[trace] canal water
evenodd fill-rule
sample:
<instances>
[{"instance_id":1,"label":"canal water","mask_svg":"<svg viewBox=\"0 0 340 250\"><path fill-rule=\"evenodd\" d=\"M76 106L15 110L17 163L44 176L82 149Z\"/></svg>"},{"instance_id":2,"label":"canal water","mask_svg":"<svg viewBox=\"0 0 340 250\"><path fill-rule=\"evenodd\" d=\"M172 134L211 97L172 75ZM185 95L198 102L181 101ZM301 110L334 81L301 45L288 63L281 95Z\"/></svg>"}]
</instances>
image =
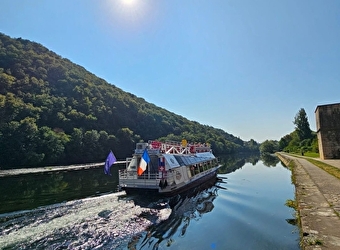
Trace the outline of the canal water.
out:
<instances>
[{"instance_id":1,"label":"canal water","mask_svg":"<svg viewBox=\"0 0 340 250\"><path fill-rule=\"evenodd\" d=\"M103 169L94 169L28 174L0 178L0 249L262 249L299 249L299 234L298 227L294 225L295 211L285 205L286 201L294 198L294 187L291 182L291 173L276 157L266 158L221 158L223 165L218 175L220 179L215 183L210 183L183 195L169 198L146 196L128 196L123 192L117 192L118 179L114 169L111 176L103 175Z\"/></svg>"}]
</instances>

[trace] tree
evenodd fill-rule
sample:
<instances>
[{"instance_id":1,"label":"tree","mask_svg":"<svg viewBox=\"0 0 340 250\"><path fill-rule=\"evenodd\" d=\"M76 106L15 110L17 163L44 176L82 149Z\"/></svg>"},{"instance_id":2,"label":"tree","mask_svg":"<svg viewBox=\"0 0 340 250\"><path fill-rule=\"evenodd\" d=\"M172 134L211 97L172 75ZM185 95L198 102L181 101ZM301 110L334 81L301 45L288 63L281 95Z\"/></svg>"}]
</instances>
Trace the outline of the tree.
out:
<instances>
[{"instance_id":1,"label":"tree","mask_svg":"<svg viewBox=\"0 0 340 250\"><path fill-rule=\"evenodd\" d=\"M50 127L44 126L40 128L39 129L39 143L37 149L38 152L44 155L44 158L42 162L43 165L49 165L54 164L60 161L63 157L65 149L65 145L69 142L69 138L64 132L60 131L54 131L49 128Z\"/></svg>"},{"instance_id":2,"label":"tree","mask_svg":"<svg viewBox=\"0 0 340 250\"><path fill-rule=\"evenodd\" d=\"M68 160L68 164L80 163L84 163L85 161L86 160L82 156L86 154L85 149L83 142L83 137L84 137L82 129L77 128L73 128L73 131L71 135L69 143L66 146L66 155Z\"/></svg>"},{"instance_id":3,"label":"tree","mask_svg":"<svg viewBox=\"0 0 340 250\"><path fill-rule=\"evenodd\" d=\"M290 134L288 134L286 135L280 139L279 144L279 150L283 150L288 146L290 141L292 140L292 135Z\"/></svg>"},{"instance_id":4,"label":"tree","mask_svg":"<svg viewBox=\"0 0 340 250\"><path fill-rule=\"evenodd\" d=\"M261 142L260 149L259 147L261 153L264 154L271 154L276 152L277 150L278 152L278 142L276 141L271 140L267 140L262 143Z\"/></svg>"},{"instance_id":5,"label":"tree","mask_svg":"<svg viewBox=\"0 0 340 250\"><path fill-rule=\"evenodd\" d=\"M260 146L260 152L263 154L272 154L276 152L278 148L278 142L276 141L271 140L267 140L263 142L262 142Z\"/></svg>"},{"instance_id":6,"label":"tree","mask_svg":"<svg viewBox=\"0 0 340 250\"><path fill-rule=\"evenodd\" d=\"M38 152L37 148L39 143L39 139L38 128L35 122L35 118L27 117L19 122L15 121L12 121L7 124L7 122L3 127L0 133L0 168L7 169L14 167L21 167L36 166L40 164L44 157L43 154Z\"/></svg>"},{"instance_id":7,"label":"tree","mask_svg":"<svg viewBox=\"0 0 340 250\"><path fill-rule=\"evenodd\" d=\"M301 141L307 139L311 138L312 134L306 113L304 109L302 108L301 108L298 113L297 113L293 122L294 123L296 127L295 128Z\"/></svg>"}]
</instances>

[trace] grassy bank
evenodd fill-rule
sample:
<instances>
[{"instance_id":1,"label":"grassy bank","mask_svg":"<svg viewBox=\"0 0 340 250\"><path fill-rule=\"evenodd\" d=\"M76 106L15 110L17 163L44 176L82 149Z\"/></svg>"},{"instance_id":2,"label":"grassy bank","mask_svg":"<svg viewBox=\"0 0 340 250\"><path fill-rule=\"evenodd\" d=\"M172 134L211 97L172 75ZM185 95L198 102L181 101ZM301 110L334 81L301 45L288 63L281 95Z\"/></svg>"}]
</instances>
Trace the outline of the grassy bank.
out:
<instances>
[{"instance_id":1,"label":"grassy bank","mask_svg":"<svg viewBox=\"0 0 340 250\"><path fill-rule=\"evenodd\" d=\"M302 156L297 153L293 153L291 154L297 157L302 158L303 158L307 160L316 166L322 169L328 173L334 176L339 179L340 179L340 169L328 164L318 160L315 160L317 158L319 158L319 154L317 153L311 152L307 152ZM314 159L311 158L316 158Z\"/></svg>"},{"instance_id":2,"label":"grassy bank","mask_svg":"<svg viewBox=\"0 0 340 250\"><path fill-rule=\"evenodd\" d=\"M325 163L317 160L306 158L306 160L307 160L316 166L322 169L328 173L336 177L336 178L340 179L340 169Z\"/></svg>"}]
</instances>

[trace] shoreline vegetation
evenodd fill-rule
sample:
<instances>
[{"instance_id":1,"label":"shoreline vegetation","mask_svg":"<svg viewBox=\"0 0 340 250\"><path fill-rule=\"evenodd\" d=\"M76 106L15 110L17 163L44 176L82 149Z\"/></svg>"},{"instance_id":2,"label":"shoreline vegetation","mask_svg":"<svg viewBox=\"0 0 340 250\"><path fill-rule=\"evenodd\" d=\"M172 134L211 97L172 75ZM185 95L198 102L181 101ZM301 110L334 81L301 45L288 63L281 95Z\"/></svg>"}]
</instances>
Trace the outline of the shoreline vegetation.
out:
<instances>
[{"instance_id":1,"label":"shoreline vegetation","mask_svg":"<svg viewBox=\"0 0 340 250\"><path fill-rule=\"evenodd\" d=\"M146 142L150 139L164 141L180 141L184 139L190 142L209 143L216 154L221 154L259 152L259 143L253 140L245 141L221 129L216 128L193 121L150 103L143 99L123 90L91 73L84 68L60 56L41 45L21 38L15 39L0 33L0 49L1 53L0 68L0 169L5 169L62 165L83 164L103 161L111 149L119 158L123 159L131 156L131 151L137 142Z\"/></svg>"}]
</instances>

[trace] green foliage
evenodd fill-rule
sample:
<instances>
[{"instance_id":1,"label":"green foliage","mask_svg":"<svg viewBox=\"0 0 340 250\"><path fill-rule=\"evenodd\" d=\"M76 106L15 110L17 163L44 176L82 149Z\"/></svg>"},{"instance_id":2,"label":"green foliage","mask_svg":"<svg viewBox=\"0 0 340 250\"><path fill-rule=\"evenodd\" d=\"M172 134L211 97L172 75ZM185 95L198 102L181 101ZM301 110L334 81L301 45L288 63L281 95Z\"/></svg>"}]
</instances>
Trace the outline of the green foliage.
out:
<instances>
[{"instance_id":1,"label":"green foliage","mask_svg":"<svg viewBox=\"0 0 340 250\"><path fill-rule=\"evenodd\" d=\"M339 179L340 179L340 169L336 167L323 162L318 160L310 159L306 159L314 165L317 166L325 171Z\"/></svg>"},{"instance_id":2,"label":"green foliage","mask_svg":"<svg viewBox=\"0 0 340 250\"><path fill-rule=\"evenodd\" d=\"M295 129L299 137L300 141L302 141L306 139L310 139L311 137L311 131L307 116L305 111L302 107L296 115L293 122L296 126Z\"/></svg>"},{"instance_id":3,"label":"green foliage","mask_svg":"<svg viewBox=\"0 0 340 250\"><path fill-rule=\"evenodd\" d=\"M259 149L260 149L261 154L272 154L278 151L279 145L280 144L276 141L271 140L267 140L262 143L261 144Z\"/></svg>"},{"instance_id":4,"label":"green foliage","mask_svg":"<svg viewBox=\"0 0 340 250\"><path fill-rule=\"evenodd\" d=\"M303 154L305 155L303 156L305 156L313 158L319 158L320 157L319 153L313 152L307 152Z\"/></svg>"},{"instance_id":5,"label":"green foliage","mask_svg":"<svg viewBox=\"0 0 340 250\"><path fill-rule=\"evenodd\" d=\"M63 157L64 156L65 146L69 141L69 136L67 136L64 132L60 131L54 131L49 128L49 127L44 126L40 128L39 129L39 144L37 150L39 152L44 155L44 159L42 160L41 164L46 165L50 165L57 161L58 159Z\"/></svg>"},{"instance_id":6,"label":"green foliage","mask_svg":"<svg viewBox=\"0 0 340 250\"><path fill-rule=\"evenodd\" d=\"M293 200L290 199L286 200L285 204L286 206L294 209L297 210L298 206L298 204L296 200Z\"/></svg>"},{"instance_id":7,"label":"green foliage","mask_svg":"<svg viewBox=\"0 0 340 250\"><path fill-rule=\"evenodd\" d=\"M132 94L125 92L90 73L83 68L61 57L39 44L22 39L13 39L0 33L0 168L31 167L60 164L70 164L103 161L110 150L114 151L118 158L123 158L131 155L136 142L161 138L165 140L179 140L186 139L193 142L209 142L216 154L223 154L237 152L257 152L259 145L253 140L246 142L222 130L197 123L158 107Z\"/></svg>"},{"instance_id":8,"label":"green foliage","mask_svg":"<svg viewBox=\"0 0 340 250\"><path fill-rule=\"evenodd\" d=\"M308 121L305 110L302 107L296 115L293 122L296 126L295 130L291 133L281 138L279 142L279 146L278 151L284 151L294 153L304 154L308 152L318 153L318 145L317 134L310 130L309 122Z\"/></svg>"}]
</instances>

